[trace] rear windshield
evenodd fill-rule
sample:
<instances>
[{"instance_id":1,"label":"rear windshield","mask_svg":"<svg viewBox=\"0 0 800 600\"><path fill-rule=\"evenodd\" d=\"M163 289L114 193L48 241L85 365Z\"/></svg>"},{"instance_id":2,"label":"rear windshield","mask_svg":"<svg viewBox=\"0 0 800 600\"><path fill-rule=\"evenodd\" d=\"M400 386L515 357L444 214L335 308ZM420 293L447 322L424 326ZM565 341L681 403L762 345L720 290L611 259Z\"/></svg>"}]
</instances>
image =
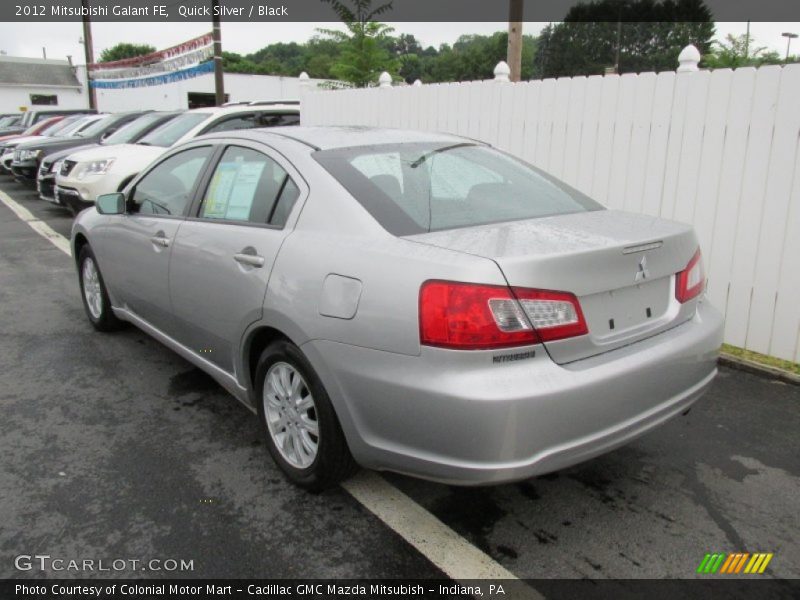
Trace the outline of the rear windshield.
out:
<instances>
[{"instance_id":1,"label":"rear windshield","mask_svg":"<svg viewBox=\"0 0 800 600\"><path fill-rule=\"evenodd\" d=\"M124 126L108 137L102 143L109 145L128 143L132 143L141 137L146 132L153 128L154 125L160 122L166 122L170 117L158 112L154 112L145 114Z\"/></svg>"},{"instance_id":2,"label":"rear windshield","mask_svg":"<svg viewBox=\"0 0 800 600\"><path fill-rule=\"evenodd\" d=\"M159 146L164 147L170 147L197 125L207 119L212 113L203 112L191 113L182 114L159 127L141 139L138 143L145 145Z\"/></svg>"},{"instance_id":3,"label":"rear windshield","mask_svg":"<svg viewBox=\"0 0 800 600\"><path fill-rule=\"evenodd\" d=\"M414 143L337 149L315 152L313 157L350 192L355 198L387 231L398 236L487 224L602 209L603 207L586 196L533 167L491 148L471 143L441 144L418 144Z\"/></svg>"}]
</instances>

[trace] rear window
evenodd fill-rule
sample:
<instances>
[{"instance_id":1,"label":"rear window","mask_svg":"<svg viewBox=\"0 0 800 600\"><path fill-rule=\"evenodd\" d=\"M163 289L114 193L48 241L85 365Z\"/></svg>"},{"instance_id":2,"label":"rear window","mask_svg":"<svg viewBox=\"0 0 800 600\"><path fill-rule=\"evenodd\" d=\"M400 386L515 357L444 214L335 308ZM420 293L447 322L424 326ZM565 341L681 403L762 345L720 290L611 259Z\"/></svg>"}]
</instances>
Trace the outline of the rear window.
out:
<instances>
[{"instance_id":1,"label":"rear window","mask_svg":"<svg viewBox=\"0 0 800 600\"><path fill-rule=\"evenodd\" d=\"M313 156L326 170L342 184L387 231L398 236L601 209L601 205L574 189L533 167L491 148L471 143L435 144L426 143L385 145L318 151Z\"/></svg>"}]
</instances>

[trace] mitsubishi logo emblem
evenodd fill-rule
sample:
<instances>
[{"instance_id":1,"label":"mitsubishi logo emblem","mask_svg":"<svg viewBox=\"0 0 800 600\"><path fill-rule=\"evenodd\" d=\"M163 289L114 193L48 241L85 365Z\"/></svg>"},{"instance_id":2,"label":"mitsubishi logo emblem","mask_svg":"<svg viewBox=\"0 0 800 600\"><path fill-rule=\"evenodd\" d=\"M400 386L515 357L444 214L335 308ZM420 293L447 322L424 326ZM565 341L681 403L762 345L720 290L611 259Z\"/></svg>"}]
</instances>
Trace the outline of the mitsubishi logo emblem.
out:
<instances>
[{"instance_id":1,"label":"mitsubishi logo emblem","mask_svg":"<svg viewBox=\"0 0 800 600\"><path fill-rule=\"evenodd\" d=\"M638 269L635 275L635 282L643 281L648 278L650 274L647 266L646 256L643 256L640 261L638 265Z\"/></svg>"}]
</instances>

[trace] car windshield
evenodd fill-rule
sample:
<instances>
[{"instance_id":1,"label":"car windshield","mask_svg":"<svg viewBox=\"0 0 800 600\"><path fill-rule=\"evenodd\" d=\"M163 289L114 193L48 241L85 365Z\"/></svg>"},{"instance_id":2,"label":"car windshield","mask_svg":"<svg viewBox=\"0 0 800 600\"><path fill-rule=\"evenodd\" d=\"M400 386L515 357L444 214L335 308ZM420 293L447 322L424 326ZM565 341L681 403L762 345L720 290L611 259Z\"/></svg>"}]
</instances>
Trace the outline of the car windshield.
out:
<instances>
[{"instance_id":1,"label":"car windshield","mask_svg":"<svg viewBox=\"0 0 800 600\"><path fill-rule=\"evenodd\" d=\"M154 130L137 142L138 144L166 147L170 147L174 144L194 127L205 120L213 113L203 112L198 112L194 113L190 112L181 115Z\"/></svg>"},{"instance_id":2,"label":"car windshield","mask_svg":"<svg viewBox=\"0 0 800 600\"><path fill-rule=\"evenodd\" d=\"M94 115L86 116L80 118L61 131L60 136L74 136L86 129L98 121L98 116Z\"/></svg>"},{"instance_id":3,"label":"car windshield","mask_svg":"<svg viewBox=\"0 0 800 600\"><path fill-rule=\"evenodd\" d=\"M74 118L64 118L54 123L41 132L41 135L45 136L66 135L64 132L68 130L74 124L77 119L73 117Z\"/></svg>"},{"instance_id":4,"label":"car windshield","mask_svg":"<svg viewBox=\"0 0 800 600\"><path fill-rule=\"evenodd\" d=\"M74 130L73 135L80 137L93 137L101 134L108 128L110 124L116 121L109 114L93 122L84 128L81 128Z\"/></svg>"},{"instance_id":5,"label":"car windshield","mask_svg":"<svg viewBox=\"0 0 800 600\"><path fill-rule=\"evenodd\" d=\"M12 117L8 116L10 117L4 117L0 119L0 128L5 128L10 126L14 124L15 123L15 119L19 119L16 117Z\"/></svg>"},{"instance_id":6,"label":"car windshield","mask_svg":"<svg viewBox=\"0 0 800 600\"><path fill-rule=\"evenodd\" d=\"M164 114L155 112L146 114L126 125L108 137L103 142L104 145L112 145L117 144L132 143L141 137L143 133L151 129L155 123L162 121L166 118Z\"/></svg>"},{"instance_id":7,"label":"car windshield","mask_svg":"<svg viewBox=\"0 0 800 600\"><path fill-rule=\"evenodd\" d=\"M386 230L395 235L404 235L593 210L604 208L581 193L530 165L491 148L469 142L448 144L412 143L338 149L314 152L314 158L349 191Z\"/></svg>"}]
</instances>

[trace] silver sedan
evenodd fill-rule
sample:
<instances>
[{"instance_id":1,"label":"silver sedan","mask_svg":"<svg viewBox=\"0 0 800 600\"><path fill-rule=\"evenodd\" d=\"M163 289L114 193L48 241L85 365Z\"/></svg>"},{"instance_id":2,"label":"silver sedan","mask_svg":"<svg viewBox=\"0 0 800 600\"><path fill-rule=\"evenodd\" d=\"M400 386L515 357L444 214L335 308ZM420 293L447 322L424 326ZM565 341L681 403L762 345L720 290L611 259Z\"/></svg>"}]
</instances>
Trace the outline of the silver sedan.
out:
<instances>
[{"instance_id":1,"label":"silver sedan","mask_svg":"<svg viewBox=\"0 0 800 600\"><path fill-rule=\"evenodd\" d=\"M348 477L359 465L456 484L485 484L518 480L560 469L616 448L690 408L714 380L722 329L721 315L705 300L703 262L692 227L648 216L608 210L576 190L513 157L477 142L449 135L378 129L293 127L214 134L174 148L140 174L123 193L103 195L76 219L71 237L86 314L93 327L106 332L130 321L214 377L222 386L260 416L271 457L294 483L317 490Z\"/></svg>"}]
</instances>

